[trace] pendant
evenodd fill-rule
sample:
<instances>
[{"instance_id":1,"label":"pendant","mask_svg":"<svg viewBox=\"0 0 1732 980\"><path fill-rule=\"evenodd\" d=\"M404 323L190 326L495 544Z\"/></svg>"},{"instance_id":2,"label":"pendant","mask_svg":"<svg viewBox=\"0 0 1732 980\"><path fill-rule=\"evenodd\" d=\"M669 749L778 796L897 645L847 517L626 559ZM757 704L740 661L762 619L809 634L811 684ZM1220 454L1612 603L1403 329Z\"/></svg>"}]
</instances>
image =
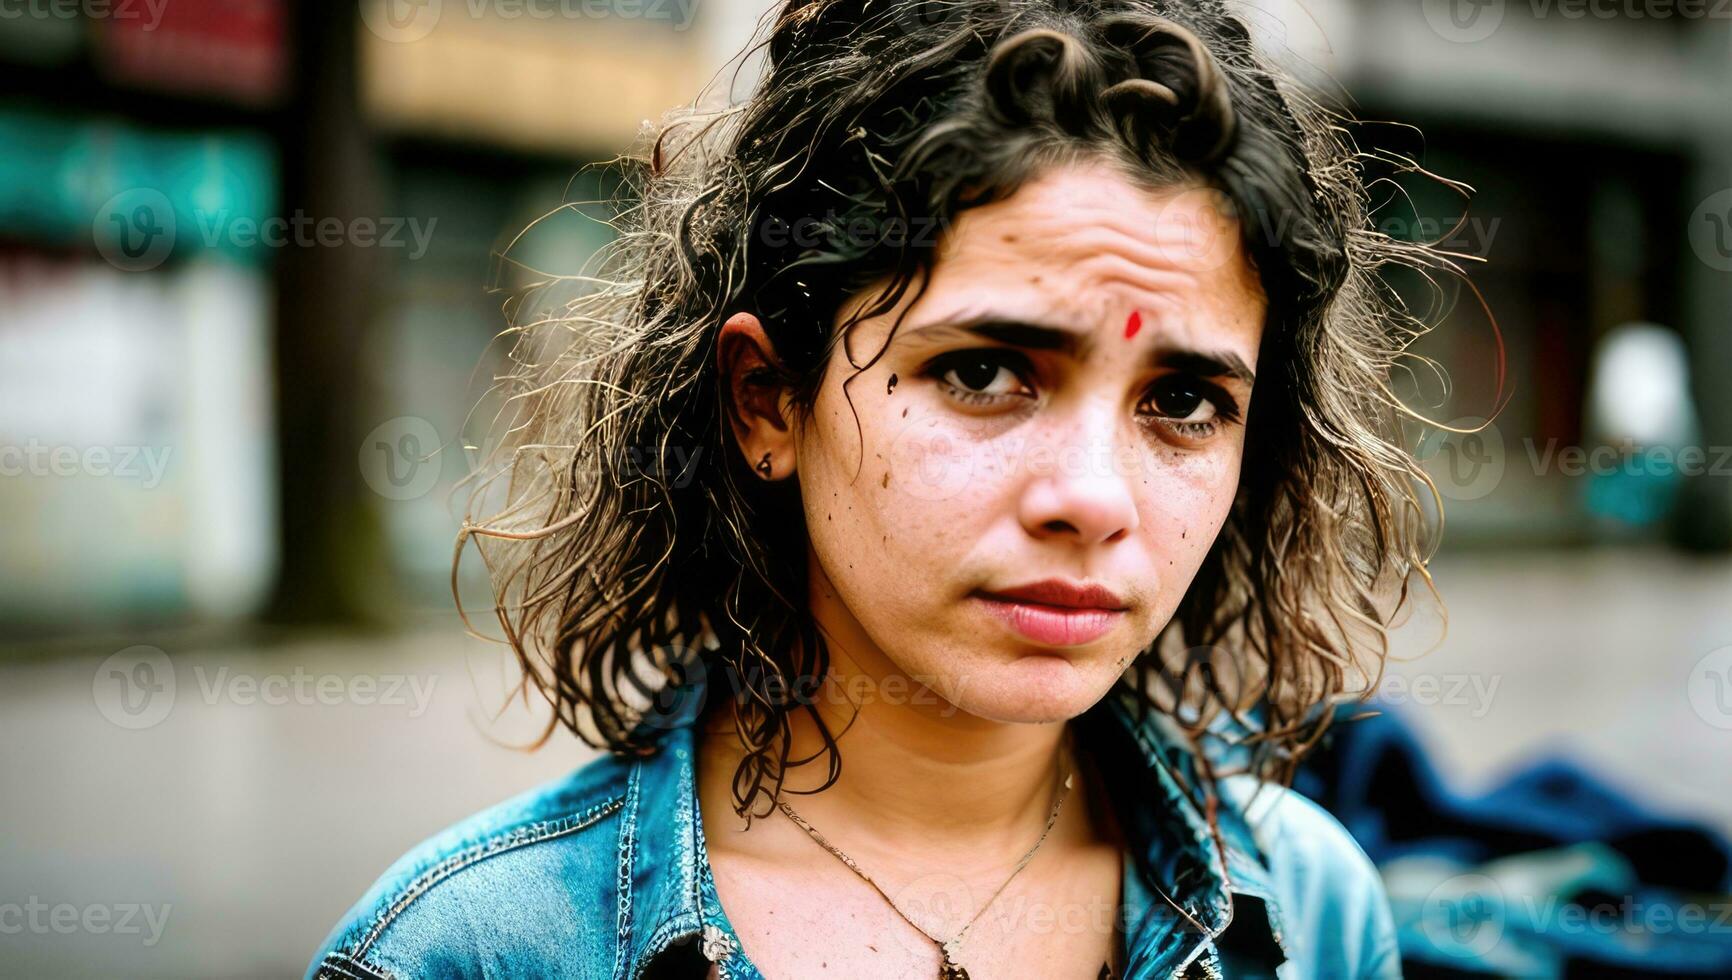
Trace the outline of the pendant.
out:
<instances>
[{"instance_id":1,"label":"pendant","mask_svg":"<svg viewBox=\"0 0 1732 980\"><path fill-rule=\"evenodd\" d=\"M950 943L946 943L941 946L942 958L940 967L939 980L969 980L969 975L966 970L955 961L952 956L953 951Z\"/></svg>"}]
</instances>

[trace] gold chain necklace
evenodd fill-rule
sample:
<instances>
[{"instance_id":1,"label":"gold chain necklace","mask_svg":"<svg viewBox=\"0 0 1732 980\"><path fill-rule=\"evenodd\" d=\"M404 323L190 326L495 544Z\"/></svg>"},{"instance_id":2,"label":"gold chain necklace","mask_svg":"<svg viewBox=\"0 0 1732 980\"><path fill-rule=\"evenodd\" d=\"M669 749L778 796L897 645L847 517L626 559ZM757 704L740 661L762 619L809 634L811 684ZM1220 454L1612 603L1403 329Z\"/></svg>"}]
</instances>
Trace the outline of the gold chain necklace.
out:
<instances>
[{"instance_id":1,"label":"gold chain necklace","mask_svg":"<svg viewBox=\"0 0 1732 980\"><path fill-rule=\"evenodd\" d=\"M899 916L937 945L942 957L938 980L969 980L968 972L955 960L966 932L1029 862L1047 838L1056 822L1073 782L1074 774L1066 764L1064 777L1043 831L1034 845L1019 861L1015 869L955 936L948 940L940 940L904 914L883 890L855 861L826 839L780 798L776 801L779 808L819 844L834 855L875 889Z\"/></svg>"}]
</instances>

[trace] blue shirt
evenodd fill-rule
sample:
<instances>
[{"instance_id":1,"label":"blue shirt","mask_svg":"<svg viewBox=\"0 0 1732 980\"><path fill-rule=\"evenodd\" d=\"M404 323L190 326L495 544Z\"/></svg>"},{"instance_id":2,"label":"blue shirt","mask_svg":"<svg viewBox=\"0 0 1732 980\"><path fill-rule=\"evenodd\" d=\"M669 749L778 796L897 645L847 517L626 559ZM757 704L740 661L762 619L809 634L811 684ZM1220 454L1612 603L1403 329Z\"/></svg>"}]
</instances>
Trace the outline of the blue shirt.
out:
<instances>
[{"instance_id":1,"label":"blue shirt","mask_svg":"<svg viewBox=\"0 0 1732 980\"><path fill-rule=\"evenodd\" d=\"M720 903L708 859L695 782L695 728L688 722L665 729L646 758L601 756L571 774L470 817L412 849L386 871L337 924L309 967L308 980L408 980L412 978L566 977L587 980L706 976L712 963L723 980L759 979ZM1292 790L1240 776L1221 780L1218 839L1183 786L1197 784L1188 749L1162 714L1135 721L1129 690L1120 687L1072 723L1098 771L1128 841L1119 912L1128 956L1124 977L1275 977L1292 980L1400 977L1395 931L1383 885L1363 851L1331 816Z\"/></svg>"}]
</instances>

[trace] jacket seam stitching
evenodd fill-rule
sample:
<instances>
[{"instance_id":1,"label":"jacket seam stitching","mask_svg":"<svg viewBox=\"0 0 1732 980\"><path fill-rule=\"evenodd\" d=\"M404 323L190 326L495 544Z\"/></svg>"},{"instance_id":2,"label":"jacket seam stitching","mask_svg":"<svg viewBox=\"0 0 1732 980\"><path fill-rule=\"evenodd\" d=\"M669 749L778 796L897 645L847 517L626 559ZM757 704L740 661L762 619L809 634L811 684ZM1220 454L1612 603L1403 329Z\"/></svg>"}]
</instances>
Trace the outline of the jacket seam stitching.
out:
<instances>
[{"instance_id":1,"label":"jacket seam stitching","mask_svg":"<svg viewBox=\"0 0 1732 980\"><path fill-rule=\"evenodd\" d=\"M339 952L333 952L326 955L318 972L320 980L332 976L339 976L348 980L396 980L396 975L382 967L376 966Z\"/></svg>"},{"instance_id":2,"label":"jacket seam stitching","mask_svg":"<svg viewBox=\"0 0 1732 980\"><path fill-rule=\"evenodd\" d=\"M364 956L383 933L406 908L438 883L470 865L503 852L538 843L584 829L618 809L623 804L623 798L614 798L594 805L579 813L560 818L523 825L475 844L445 859L415 878L386 910L350 956Z\"/></svg>"},{"instance_id":3,"label":"jacket seam stitching","mask_svg":"<svg viewBox=\"0 0 1732 980\"><path fill-rule=\"evenodd\" d=\"M640 778L642 766L641 761L632 767L621 803L623 813L616 872L616 889L618 896L616 910L616 956L613 976L622 977L629 965L632 899L632 866L635 861Z\"/></svg>"}]
</instances>

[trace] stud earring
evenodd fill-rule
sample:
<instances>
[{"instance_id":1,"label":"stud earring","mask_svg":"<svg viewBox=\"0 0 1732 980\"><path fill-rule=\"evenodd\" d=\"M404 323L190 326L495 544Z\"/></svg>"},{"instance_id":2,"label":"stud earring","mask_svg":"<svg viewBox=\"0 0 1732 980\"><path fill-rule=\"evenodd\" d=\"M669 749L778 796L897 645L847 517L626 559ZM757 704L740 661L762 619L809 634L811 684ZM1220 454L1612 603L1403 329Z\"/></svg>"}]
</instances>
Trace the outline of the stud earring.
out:
<instances>
[{"instance_id":1,"label":"stud earring","mask_svg":"<svg viewBox=\"0 0 1732 980\"><path fill-rule=\"evenodd\" d=\"M768 478L771 472L771 466L770 462L771 454L767 451L761 460L757 463L755 468L763 477Z\"/></svg>"}]
</instances>

